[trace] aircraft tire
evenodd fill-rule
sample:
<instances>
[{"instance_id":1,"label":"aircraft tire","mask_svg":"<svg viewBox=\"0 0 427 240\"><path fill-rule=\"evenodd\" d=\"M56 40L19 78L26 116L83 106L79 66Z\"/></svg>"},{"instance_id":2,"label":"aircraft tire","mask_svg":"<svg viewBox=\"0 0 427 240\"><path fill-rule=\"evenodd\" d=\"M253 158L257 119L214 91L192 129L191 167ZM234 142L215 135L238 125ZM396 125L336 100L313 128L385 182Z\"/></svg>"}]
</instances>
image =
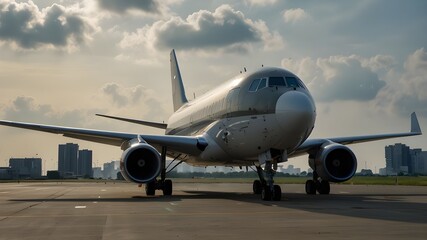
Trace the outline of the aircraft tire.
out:
<instances>
[{"instance_id":1,"label":"aircraft tire","mask_svg":"<svg viewBox=\"0 0 427 240\"><path fill-rule=\"evenodd\" d=\"M318 184L318 189L316 190L320 193L318 194L324 194L326 195L330 193L330 185L329 181L324 181L326 180L322 181Z\"/></svg>"},{"instance_id":2,"label":"aircraft tire","mask_svg":"<svg viewBox=\"0 0 427 240\"><path fill-rule=\"evenodd\" d=\"M272 194L270 188L267 186L266 186L262 188L262 192L261 194L262 200L266 201L270 201L272 197Z\"/></svg>"},{"instance_id":3,"label":"aircraft tire","mask_svg":"<svg viewBox=\"0 0 427 240\"><path fill-rule=\"evenodd\" d=\"M168 179L167 178L164 182L163 187L163 194L164 196L168 196L172 195L173 188L172 181Z\"/></svg>"},{"instance_id":4,"label":"aircraft tire","mask_svg":"<svg viewBox=\"0 0 427 240\"><path fill-rule=\"evenodd\" d=\"M316 185L314 181L312 180L307 180L305 184L305 189L307 194L310 195L315 195L316 193Z\"/></svg>"},{"instance_id":5,"label":"aircraft tire","mask_svg":"<svg viewBox=\"0 0 427 240\"><path fill-rule=\"evenodd\" d=\"M262 184L260 180L254 180L253 185L253 193L259 195L257 194L261 194L262 192L262 188L263 188Z\"/></svg>"},{"instance_id":6,"label":"aircraft tire","mask_svg":"<svg viewBox=\"0 0 427 240\"><path fill-rule=\"evenodd\" d=\"M281 187L278 185L274 185L273 200L275 201L279 201L281 200L282 190L281 192Z\"/></svg>"},{"instance_id":7,"label":"aircraft tire","mask_svg":"<svg viewBox=\"0 0 427 240\"><path fill-rule=\"evenodd\" d=\"M146 183L145 187L146 195L149 196L153 196L155 195L156 185L156 181L152 181L147 183Z\"/></svg>"}]
</instances>

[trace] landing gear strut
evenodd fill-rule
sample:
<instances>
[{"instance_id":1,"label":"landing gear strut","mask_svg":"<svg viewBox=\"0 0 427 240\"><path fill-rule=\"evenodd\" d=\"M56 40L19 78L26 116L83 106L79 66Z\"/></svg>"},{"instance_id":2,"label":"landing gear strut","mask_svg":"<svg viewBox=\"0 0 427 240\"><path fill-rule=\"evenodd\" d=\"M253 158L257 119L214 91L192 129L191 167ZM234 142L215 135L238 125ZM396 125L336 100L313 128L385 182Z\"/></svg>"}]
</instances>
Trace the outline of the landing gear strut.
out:
<instances>
[{"instance_id":1,"label":"landing gear strut","mask_svg":"<svg viewBox=\"0 0 427 240\"><path fill-rule=\"evenodd\" d=\"M166 155L167 149L166 147L162 147L161 159L162 161L162 172L161 170L160 180L156 179L150 182L146 183L145 187L146 195L149 196L154 196L156 190L162 190L164 196L168 196L172 195L173 189L173 185L171 180L167 179L166 178Z\"/></svg>"},{"instance_id":2,"label":"landing gear strut","mask_svg":"<svg viewBox=\"0 0 427 240\"><path fill-rule=\"evenodd\" d=\"M325 180L322 180L318 175L316 171L314 171L313 174L313 179L311 180L307 180L305 185L306 193L310 195L314 195L316 194L316 190L319 194L329 194L330 192L330 185L329 181Z\"/></svg>"}]
</instances>

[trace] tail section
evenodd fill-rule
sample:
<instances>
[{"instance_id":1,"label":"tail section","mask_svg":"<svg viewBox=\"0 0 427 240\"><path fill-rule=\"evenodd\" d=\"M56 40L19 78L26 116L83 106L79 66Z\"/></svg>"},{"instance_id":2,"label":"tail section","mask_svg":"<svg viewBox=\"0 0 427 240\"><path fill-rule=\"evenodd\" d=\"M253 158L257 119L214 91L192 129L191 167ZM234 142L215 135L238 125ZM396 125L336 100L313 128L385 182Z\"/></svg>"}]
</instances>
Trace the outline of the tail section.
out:
<instances>
[{"instance_id":1,"label":"tail section","mask_svg":"<svg viewBox=\"0 0 427 240\"><path fill-rule=\"evenodd\" d=\"M186 99L185 91L180 72L177 59L176 58L175 52L173 49L170 54L171 74L172 89L173 99L174 111L176 111L183 105L188 102L187 97Z\"/></svg>"}]
</instances>

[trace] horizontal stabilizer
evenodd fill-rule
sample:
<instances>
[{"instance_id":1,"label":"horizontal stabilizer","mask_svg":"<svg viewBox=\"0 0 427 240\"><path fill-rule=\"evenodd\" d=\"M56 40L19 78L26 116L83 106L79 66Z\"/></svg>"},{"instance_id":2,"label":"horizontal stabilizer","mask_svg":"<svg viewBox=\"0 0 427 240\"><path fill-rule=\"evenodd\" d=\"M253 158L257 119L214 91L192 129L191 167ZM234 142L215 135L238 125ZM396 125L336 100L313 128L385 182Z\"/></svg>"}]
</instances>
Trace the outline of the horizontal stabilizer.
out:
<instances>
[{"instance_id":1,"label":"horizontal stabilizer","mask_svg":"<svg viewBox=\"0 0 427 240\"><path fill-rule=\"evenodd\" d=\"M117 120L122 121L143 125L156 128L165 129L167 128L167 124L163 123L152 122L139 120L126 118L112 116L100 114L96 114L96 116L98 116L113 119Z\"/></svg>"}]
</instances>

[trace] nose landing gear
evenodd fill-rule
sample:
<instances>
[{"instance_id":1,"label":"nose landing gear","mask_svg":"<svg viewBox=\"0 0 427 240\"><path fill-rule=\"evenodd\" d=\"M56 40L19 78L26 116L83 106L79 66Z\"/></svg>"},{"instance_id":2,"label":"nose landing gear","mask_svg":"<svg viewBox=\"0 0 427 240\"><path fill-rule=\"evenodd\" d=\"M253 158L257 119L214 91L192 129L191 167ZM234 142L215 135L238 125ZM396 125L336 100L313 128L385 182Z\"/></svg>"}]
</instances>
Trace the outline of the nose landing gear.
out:
<instances>
[{"instance_id":1,"label":"nose landing gear","mask_svg":"<svg viewBox=\"0 0 427 240\"><path fill-rule=\"evenodd\" d=\"M253 190L254 194L261 194L262 200L267 201L273 200L276 201L280 201L282 193L280 185L274 185L274 179L273 179L277 169L277 161L270 157L266 159L264 169L261 168L261 166L256 166L257 172L259 179L254 181L253 186ZM271 155L268 150L268 155L271 156Z\"/></svg>"}]
</instances>

